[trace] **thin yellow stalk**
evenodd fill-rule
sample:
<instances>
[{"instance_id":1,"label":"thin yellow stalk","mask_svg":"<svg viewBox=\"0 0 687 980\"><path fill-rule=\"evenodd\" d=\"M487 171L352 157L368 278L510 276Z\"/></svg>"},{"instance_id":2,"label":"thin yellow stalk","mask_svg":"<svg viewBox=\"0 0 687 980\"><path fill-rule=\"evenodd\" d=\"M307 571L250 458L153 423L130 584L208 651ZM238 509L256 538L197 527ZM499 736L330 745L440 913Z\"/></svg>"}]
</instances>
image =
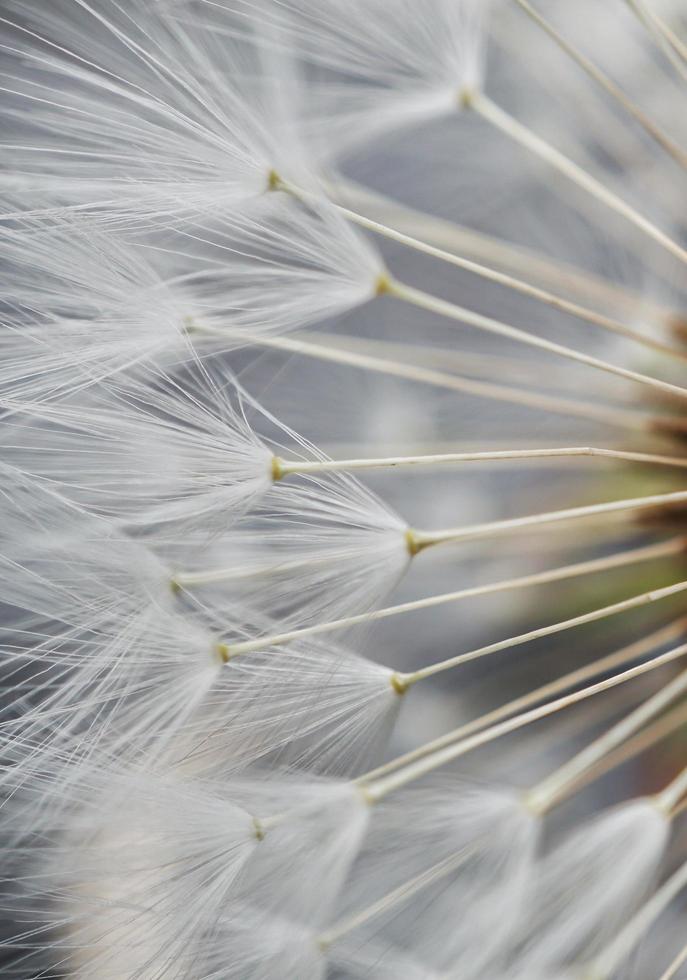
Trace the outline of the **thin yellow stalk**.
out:
<instances>
[{"instance_id":1,"label":"thin yellow stalk","mask_svg":"<svg viewBox=\"0 0 687 980\"><path fill-rule=\"evenodd\" d=\"M680 968L687 960L687 942L672 961L666 970L660 976L659 980L672 980L677 974Z\"/></svg>"},{"instance_id":2,"label":"thin yellow stalk","mask_svg":"<svg viewBox=\"0 0 687 980\"><path fill-rule=\"evenodd\" d=\"M383 436L369 440L334 440L319 443L320 449L335 461L339 459L357 458L358 454L366 450L375 456L384 454L401 456L405 451L410 455L420 456L465 453L516 451L527 451L533 449L547 449L550 445L550 439L538 438L536 434L531 439L505 434L500 438L475 439L468 435L457 439L421 437L407 439L401 434L392 435L390 439ZM564 468L569 461L573 464L585 465L585 457L556 457L540 460L536 457L524 457L521 461L524 465L531 462L534 466ZM620 442L617 447L618 451L624 451Z\"/></svg>"},{"instance_id":3,"label":"thin yellow stalk","mask_svg":"<svg viewBox=\"0 0 687 980\"><path fill-rule=\"evenodd\" d=\"M533 250L474 230L439 217L414 210L395 200L340 176L330 190L339 201L356 202L357 207L377 215L385 224L392 223L410 236L421 239L439 247L469 256L474 260L498 265L503 269L529 280L533 278L550 287L614 309L624 316L634 318L640 310L646 317L669 328L684 319L684 314L637 293L628 288L599 277L590 271L556 261Z\"/></svg>"},{"instance_id":4,"label":"thin yellow stalk","mask_svg":"<svg viewBox=\"0 0 687 980\"><path fill-rule=\"evenodd\" d=\"M575 401L483 381L479 381L440 371L364 354L323 343L315 343L295 337L245 335L238 331L217 329L194 323L194 330L200 333L229 338L247 345L270 348L340 365L344 365L468 395L520 405L543 412L588 419L633 431L661 431L670 432L680 429L684 422L683 417L651 416L635 411L597 405L589 401Z\"/></svg>"},{"instance_id":5,"label":"thin yellow stalk","mask_svg":"<svg viewBox=\"0 0 687 980\"><path fill-rule=\"evenodd\" d=\"M404 467L419 467L470 462L509 461L578 457L592 457L683 468L687 467L687 458L664 456L628 451L589 447L566 447L545 449L501 450L487 452L427 454L365 458L332 459L313 461L287 460L277 457L273 458L272 473L276 481L292 475L320 474L324 472Z\"/></svg>"},{"instance_id":6,"label":"thin yellow stalk","mask_svg":"<svg viewBox=\"0 0 687 980\"><path fill-rule=\"evenodd\" d=\"M610 363L532 334L510 325L441 299L397 280L390 276L384 276L379 284L379 294L387 294L419 308L450 320L469 325L477 329L527 345L584 365L683 399L687 398L687 389ZM687 264L687 251L684 258Z\"/></svg>"},{"instance_id":7,"label":"thin yellow stalk","mask_svg":"<svg viewBox=\"0 0 687 980\"><path fill-rule=\"evenodd\" d=\"M646 700L637 708L567 762L541 781L527 793L527 804L534 812L545 813L569 795L581 777L612 751L622 745L648 722L659 714L670 704L687 691L687 671L683 671L661 690Z\"/></svg>"},{"instance_id":8,"label":"thin yellow stalk","mask_svg":"<svg viewBox=\"0 0 687 980\"><path fill-rule=\"evenodd\" d=\"M451 855L393 889L375 902L338 922L318 936L317 946L324 951L328 949L336 942L375 917L398 904L406 901L425 888L456 870L469 859L476 848L465 846L461 851Z\"/></svg>"},{"instance_id":9,"label":"thin yellow stalk","mask_svg":"<svg viewBox=\"0 0 687 980\"><path fill-rule=\"evenodd\" d=\"M590 323L660 352L687 361L687 353L632 328L614 318L595 311L517 278L432 245L343 206L335 205L338 211L351 222L388 239L425 254L532 298L583 321Z\"/></svg>"},{"instance_id":10,"label":"thin yellow stalk","mask_svg":"<svg viewBox=\"0 0 687 980\"><path fill-rule=\"evenodd\" d=\"M578 49L569 43L551 23L526 0L515 0L516 4L555 41L558 46L597 84L642 126L646 133L650 136L680 164L683 168L687 168L687 153L662 131L644 111L607 75Z\"/></svg>"},{"instance_id":11,"label":"thin yellow stalk","mask_svg":"<svg viewBox=\"0 0 687 980\"><path fill-rule=\"evenodd\" d=\"M687 47L669 26L666 22L661 19L643 0L627 0L628 4L635 14L662 49L675 70L687 82Z\"/></svg>"},{"instance_id":12,"label":"thin yellow stalk","mask_svg":"<svg viewBox=\"0 0 687 980\"><path fill-rule=\"evenodd\" d=\"M426 752L422 757L388 775L372 780L366 774L357 780L370 802L375 803L396 791L475 749L580 702L674 661L687 653L687 642L651 660L587 687L501 722L465 739L446 745L444 735L438 748L436 742L428 743ZM684 671L656 696L642 706L646 717L637 723L637 728L687 689L687 671ZM605 751L609 752L633 732L629 731L617 741L609 738L594 743L595 751L589 753L588 764L575 765L575 772L561 775L560 784L567 779L572 783L586 768L590 768ZM529 802L533 811L537 810L537 800L533 797ZM551 806L554 801L553 794L549 793L545 802ZM660 696L662 703L657 703Z\"/></svg>"},{"instance_id":13,"label":"thin yellow stalk","mask_svg":"<svg viewBox=\"0 0 687 980\"><path fill-rule=\"evenodd\" d=\"M535 689L488 712L435 740L428 746L424 745L395 758L365 774L363 781L375 779L421 758L435 750L455 743L470 735L573 687L583 683L598 675L610 672L653 651L662 645L676 640L686 632L685 619L679 619L632 643L617 650L602 658Z\"/></svg>"},{"instance_id":14,"label":"thin yellow stalk","mask_svg":"<svg viewBox=\"0 0 687 980\"><path fill-rule=\"evenodd\" d=\"M296 629L291 631L261 637L227 646L227 661L239 656L311 637L333 632L411 612L423 610L458 601L503 591L545 584L581 575L591 574L682 553L686 550L684 539L680 538L605 557L516 578L423 598L372 611ZM448 668L442 664L410 674L395 674L395 686L405 688L432 673ZM198 572L193 575L179 575L174 581L179 585L198 584ZM455 659L456 663L475 658L492 648L483 648ZM585 616L600 619L616 611L615 605ZM636 597L623 603L645 604L655 599ZM513 639L501 642L511 646ZM556 624L561 628L569 628L567 624ZM678 585L667 587L679 591ZM545 630L557 631L551 626Z\"/></svg>"},{"instance_id":15,"label":"thin yellow stalk","mask_svg":"<svg viewBox=\"0 0 687 980\"><path fill-rule=\"evenodd\" d=\"M687 862L684 862L635 914L615 938L581 973L581 980L608 980L615 975L620 966L671 902L687 885Z\"/></svg>"},{"instance_id":16,"label":"thin yellow stalk","mask_svg":"<svg viewBox=\"0 0 687 980\"><path fill-rule=\"evenodd\" d=\"M477 648L411 672L395 674L395 686L402 691L424 679L457 667L465 663L536 640L562 632L644 606L687 591L687 580L664 588L648 591L619 602L595 609L587 613Z\"/></svg>"},{"instance_id":17,"label":"thin yellow stalk","mask_svg":"<svg viewBox=\"0 0 687 980\"><path fill-rule=\"evenodd\" d=\"M684 768L668 785L655 796L655 800L660 809L669 814L673 813L676 808L687 791L687 768Z\"/></svg>"},{"instance_id":18,"label":"thin yellow stalk","mask_svg":"<svg viewBox=\"0 0 687 980\"><path fill-rule=\"evenodd\" d=\"M687 398L687 390L675 385L625 369L542 338L510 325L437 298L400 282L388 274L381 277L378 287L378 294L388 294L434 313L513 340L616 375L628 380L658 388L680 397ZM368 229L430 255L480 274L554 305L561 309L595 323L644 344L645 338L633 330L604 316L581 308L559 297L554 297L524 283L518 282L495 271L486 269L403 234L341 206L334 204L338 211L348 219ZM306 201L313 195L283 179L274 171L270 176L269 185L272 190L282 190ZM687 355L670 347L659 344L659 349L686 360ZM655 347L657 342L650 340L649 346ZM687 250L684 254L687 263Z\"/></svg>"},{"instance_id":19,"label":"thin yellow stalk","mask_svg":"<svg viewBox=\"0 0 687 980\"><path fill-rule=\"evenodd\" d=\"M431 368L437 368L444 372L449 371L473 378L490 380L495 377L508 380L510 384L525 385L536 389L543 384L559 396L567 388L579 393L580 381L578 372L570 372L568 363L552 364L543 378L541 368L541 361L534 358L482 351L478 353L453 347L439 346L376 338L326 333L314 330L298 331L298 338L304 340L386 358L391 357L416 366L422 365ZM605 400L608 396L608 378L604 375L586 375L584 385L586 399Z\"/></svg>"},{"instance_id":20,"label":"thin yellow stalk","mask_svg":"<svg viewBox=\"0 0 687 980\"><path fill-rule=\"evenodd\" d=\"M576 793L589 783L599 778L607 772L617 768L624 763L640 754L665 738L687 723L687 704L683 701L682 703L636 735L624 743L616 750L606 756L592 767L573 783L573 788ZM686 803L676 807L671 811L674 818Z\"/></svg>"},{"instance_id":21,"label":"thin yellow stalk","mask_svg":"<svg viewBox=\"0 0 687 980\"><path fill-rule=\"evenodd\" d=\"M612 211L624 218L683 263L687 264L687 251L629 204L612 192L594 177L498 106L483 93L472 92L464 94L464 104L507 136L549 165Z\"/></svg>"},{"instance_id":22,"label":"thin yellow stalk","mask_svg":"<svg viewBox=\"0 0 687 980\"><path fill-rule=\"evenodd\" d=\"M435 531L421 531L412 529L407 532L409 549L414 555L428 547L448 542L453 543L461 541L492 537L542 526L630 511L683 502L687 499L687 491L678 491L671 493L625 499L606 503L590 505L475 525Z\"/></svg>"}]
</instances>

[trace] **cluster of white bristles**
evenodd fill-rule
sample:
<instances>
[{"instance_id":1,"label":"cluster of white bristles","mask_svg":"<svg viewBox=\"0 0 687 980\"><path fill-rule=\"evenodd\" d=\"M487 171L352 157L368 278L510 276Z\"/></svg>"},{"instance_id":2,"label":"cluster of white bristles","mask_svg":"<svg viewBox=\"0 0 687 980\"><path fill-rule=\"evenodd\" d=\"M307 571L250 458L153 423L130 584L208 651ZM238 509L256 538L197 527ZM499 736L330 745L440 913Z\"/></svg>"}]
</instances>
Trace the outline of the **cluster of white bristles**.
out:
<instances>
[{"instance_id":1,"label":"cluster of white bristles","mask_svg":"<svg viewBox=\"0 0 687 980\"><path fill-rule=\"evenodd\" d=\"M671 980L687 962L680 908L687 875L680 819L687 787L687 755L677 733L687 724L685 515L687 314L685 225L687 36L680 2L475 0L5 0L0 15L0 819L2 842L0 972L4 977L130 980ZM665 760L656 774L641 765L644 758Z\"/></svg>"}]
</instances>

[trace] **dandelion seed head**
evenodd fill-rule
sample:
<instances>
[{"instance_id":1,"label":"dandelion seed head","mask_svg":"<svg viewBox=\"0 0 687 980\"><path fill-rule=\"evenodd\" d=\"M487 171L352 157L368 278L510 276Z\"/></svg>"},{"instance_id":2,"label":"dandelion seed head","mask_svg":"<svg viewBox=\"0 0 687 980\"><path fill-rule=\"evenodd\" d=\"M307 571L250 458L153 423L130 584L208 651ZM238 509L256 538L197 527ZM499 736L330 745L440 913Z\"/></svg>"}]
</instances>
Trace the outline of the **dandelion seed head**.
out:
<instances>
[{"instance_id":1,"label":"dandelion seed head","mask_svg":"<svg viewBox=\"0 0 687 980\"><path fill-rule=\"evenodd\" d=\"M0 310L0 810L5 859L1 890L9 976L95 980L612 980L648 933L659 958L679 935L661 920L687 883L687 864L663 881L660 870L684 859L679 825L687 782L677 735L685 720L682 500L682 293L677 267L687 262L676 180L686 163L677 85L687 76L684 19L675 0L598 15L586 0L572 19L556 5L428 0L7 0L0 22L0 265L5 273ZM563 755L554 772L532 785L543 761ZM662 782L647 799L643 766Z\"/></svg>"},{"instance_id":2,"label":"dandelion seed head","mask_svg":"<svg viewBox=\"0 0 687 980\"><path fill-rule=\"evenodd\" d=\"M480 0L425 0L416 4L408 0L357 2L343 6L331 0L265 5L246 0L226 0L222 3L199 2L195 9L215 29L228 32L237 13L245 19L267 20L278 37L285 37L302 58L319 70L309 88L310 141L319 153L329 155L345 152L381 134L455 112L460 106L461 94L480 87L484 71L485 27L488 5Z\"/></svg>"}]
</instances>

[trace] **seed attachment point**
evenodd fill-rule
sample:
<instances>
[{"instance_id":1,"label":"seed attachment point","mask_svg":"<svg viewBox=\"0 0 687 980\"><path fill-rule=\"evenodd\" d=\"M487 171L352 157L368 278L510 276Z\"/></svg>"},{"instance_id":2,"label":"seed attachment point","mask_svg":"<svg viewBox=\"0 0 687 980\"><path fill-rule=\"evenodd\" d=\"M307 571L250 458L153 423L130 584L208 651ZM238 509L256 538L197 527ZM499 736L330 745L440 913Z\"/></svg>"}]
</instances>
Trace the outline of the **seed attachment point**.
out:
<instances>
[{"instance_id":1,"label":"seed attachment point","mask_svg":"<svg viewBox=\"0 0 687 980\"><path fill-rule=\"evenodd\" d=\"M472 108L477 94L475 90L469 87L465 87L460 89L457 96L457 104L460 109L468 109Z\"/></svg>"},{"instance_id":2,"label":"seed attachment point","mask_svg":"<svg viewBox=\"0 0 687 980\"><path fill-rule=\"evenodd\" d=\"M392 688L399 696L403 696L407 691L410 686L410 680L407 675L401 673L395 672L390 675L390 684Z\"/></svg>"},{"instance_id":3,"label":"seed attachment point","mask_svg":"<svg viewBox=\"0 0 687 980\"><path fill-rule=\"evenodd\" d=\"M223 643L219 643L215 645L215 650L222 664L228 664L231 658L230 649L228 645Z\"/></svg>"},{"instance_id":4,"label":"seed attachment point","mask_svg":"<svg viewBox=\"0 0 687 980\"><path fill-rule=\"evenodd\" d=\"M375 283L375 296L382 296L393 292L392 287L392 281L391 276L385 272L380 274Z\"/></svg>"},{"instance_id":5,"label":"seed attachment point","mask_svg":"<svg viewBox=\"0 0 687 980\"><path fill-rule=\"evenodd\" d=\"M408 552L411 557L413 557L426 547L426 543L421 540L413 529L409 528L405 533L405 539Z\"/></svg>"},{"instance_id":6,"label":"seed attachment point","mask_svg":"<svg viewBox=\"0 0 687 980\"><path fill-rule=\"evenodd\" d=\"M267 191L276 191L284 189L281 177L275 169L271 169L268 174L267 185Z\"/></svg>"},{"instance_id":7,"label":"seed attachment point","mask_svg":"<svg viewBox=\"0 0 687 980\"><path fill-rule=\"evenodd\" d=\"M255 838L259 841L263 841L266 835L265 829L261 821L257 817L253 817L253 827Z\"/></svg>"}]
</instances>

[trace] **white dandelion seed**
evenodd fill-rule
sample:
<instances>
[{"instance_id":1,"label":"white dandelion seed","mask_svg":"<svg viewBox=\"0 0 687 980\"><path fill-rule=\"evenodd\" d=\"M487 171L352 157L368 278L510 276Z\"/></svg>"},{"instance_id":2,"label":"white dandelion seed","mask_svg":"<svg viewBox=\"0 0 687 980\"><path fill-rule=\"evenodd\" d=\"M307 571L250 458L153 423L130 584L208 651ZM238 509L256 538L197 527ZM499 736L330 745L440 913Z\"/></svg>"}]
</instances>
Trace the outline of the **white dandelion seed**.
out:
<instances>
[{"instance_id":1,"label":"white dandelion seed","mask_svg":"<svg viewBox=\"0 0 687 980\"><path fill-rule=\"evenodd\" d=\"M116 534L107 523L83 513L60 497L6 468L4 488L8 526L0 546L3 577L0 598L9 611L2 631L5 659L2 678L14 691L3 707L2 735L5 754L13 766L5 775L8 782L57 768L69 780L70 765L76 777L101 757L128 760L175 758L192 772L232 772L270 753L284 762L348 773L377 760L391 731L401 701L392 683L394 672L342 648L309 641L234 664L227 655L229 641L254 636L256 628L236 606L205 607L203 617L186 608L173 587L172 572L141 543Z\"/></svg>"},{"instance_id":2,"label":"white dandelion seed","mask_svg":"<svg viewBox=\"0 0 687 980\"><path fill-rule=\"evenodd\" d=\"M369 834L344 895L346 903L336 922L320 936L323 944L334 949L343 942L343 955L366 956L368 945L388 944L425 964L429 973L481 977L512 937L525 903L538 832L537 824L514 793L473 786L457 779L450 784L420 787L393 795L374 808Z\"/></svg>"},{"instance_id":3,"label":"white dandelion seed","mask_svg":"<svg viewBox=\"0 0 687 980\"><path fill-rule=\"evenodd\" d=\"M226 35L238 29L227 14L239 14L258 23L264 20L308 61L329 72L311 88L313 104L309 108L313 141L321 153L344 152L398 128L452 113L457 108L459 92L480 86L484 73L485 24L489 5L483 0L420 0L395 0L391 4L378 0L356 0L344 8L336 3L301 0L275 4L238 0L201 0L196 6L212 27Z\"/></svg>"},{"instance_id":4,"label":"white dandelion seed","mask_svg":"<svg viewBox=\"0 0 687 980\"><path fill-rule=\"evenodd\" d=\"M118 379L94 387L91 392L16 412L0 425L0 436L5 460L41 480L58 486L60 491L86 509L132 527L149 528L159 524L216 524L225 528L273 485L272 460L274 455L249 423L246 412L254 408L228 374L192 365L171 375L140 371L138 378Z\"/></svg>"},{"instance_id":5,"label":"white dandelion seed","mask_svg":"<svg viewBox=\"0 0 687 980\"><path fill-rule=\"evenodd\" d=\"M636 800L597 815L574 830L571 835L541 860L535 876L529 914L524 928L523 949L517 970L524 976L538 975L564 968L581 956L588 957L616 932L649 890L657 873L668 841L669 824L664 813L650 800Z\"/></svg>"},{"instance_id":6,"label":"white dandelion seed","mask_svg":"<svg viewBox=\"0 0 687 980\"><path fill-rule=\"evenodd\" d=\"M127 0L104 6L84 0L66 0L47 8L19 1L9 5L2 21L8 67L3 82L3 144L13 160L12 170L3 176L19 196L28 195L29 210L81 209L112 225L123 227L153 226L186 216L250 206L265 194L273 168L300 174L303 169L284 111L289 104L276 96L284 80L260 72L260 56L248 45L186 25L182 28L164 14L163 5Z\"/></svg>"}]
</instances>

